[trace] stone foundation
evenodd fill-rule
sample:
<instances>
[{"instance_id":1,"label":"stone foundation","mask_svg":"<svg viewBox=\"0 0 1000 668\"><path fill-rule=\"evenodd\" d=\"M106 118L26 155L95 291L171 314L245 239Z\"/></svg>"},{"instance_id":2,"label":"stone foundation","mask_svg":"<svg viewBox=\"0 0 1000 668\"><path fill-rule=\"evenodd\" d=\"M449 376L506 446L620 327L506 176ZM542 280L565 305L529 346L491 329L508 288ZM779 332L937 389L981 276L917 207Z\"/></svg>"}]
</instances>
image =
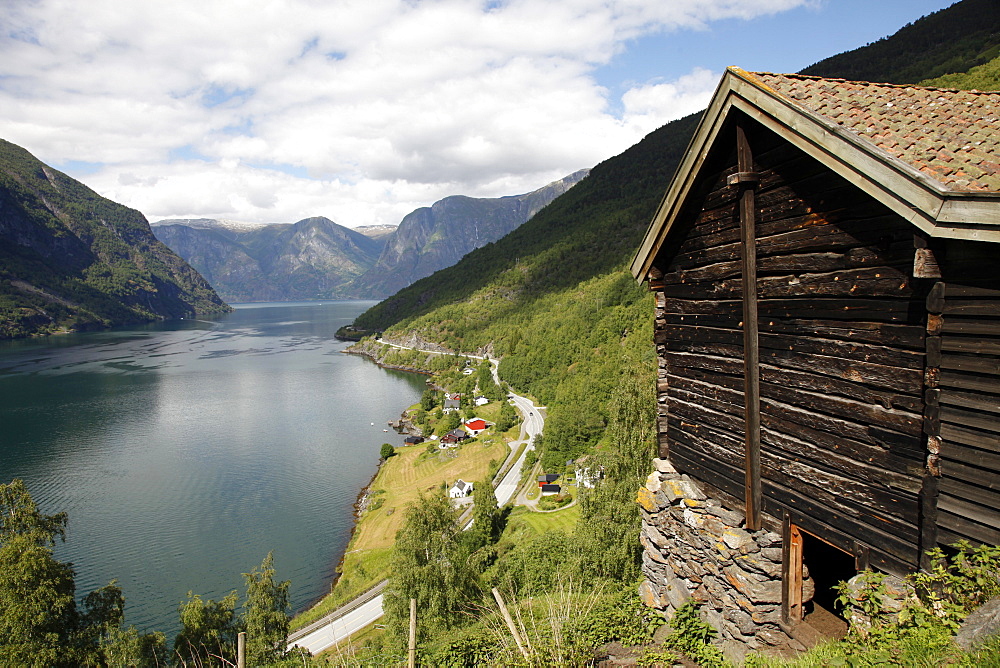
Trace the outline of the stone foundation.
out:
<instances>
[{"instance_id":1,"label":"stone foundation","mask_svg":"<svg viewBox=\"0 0 1000 668\"><path fill-rule=\"evenodd\" d=\"M749 532L744 529L744 514L728 509L704 494L693 480L676 472L667 460L657 458L655 471L639 491L637 500L642 509L643 523L640 540L643 546L642 568L645 578L640 587L640 594L645 603L669 616L691 597L702 603L703 616L719 633L728 654L742 654L747 650L764 651L773 647L805 648L780 628L782 592L782 539L778 534L765 530ZM804 572L803 603L813 596L813 580Z\"/></svg>"}]
</instances>

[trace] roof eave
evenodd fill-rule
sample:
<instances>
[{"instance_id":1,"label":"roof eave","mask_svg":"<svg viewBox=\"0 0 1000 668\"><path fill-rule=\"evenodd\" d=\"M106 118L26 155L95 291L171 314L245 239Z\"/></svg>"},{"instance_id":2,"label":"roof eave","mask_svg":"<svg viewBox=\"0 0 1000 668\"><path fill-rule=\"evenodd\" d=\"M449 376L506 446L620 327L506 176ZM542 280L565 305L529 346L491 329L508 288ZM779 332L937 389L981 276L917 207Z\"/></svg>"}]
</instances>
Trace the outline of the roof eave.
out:
<instances>
[{"instance_id":1,"label":"roof eave","mask_svg":"<svg viewBox=\"0 0 1000 668\"><path fill-rule=\"evenodd\" d=\"M732 66L725 73L655 214L631 267L633 275L640 282L644 280L676 219L721 128L733 108L738 109L810 155L932 237L972 240L1000 243L1000 193L991 192L977 193L950 190L934 179L825 117L814 113L769 87L751 74Z\"/></svg>"}]
</instances>

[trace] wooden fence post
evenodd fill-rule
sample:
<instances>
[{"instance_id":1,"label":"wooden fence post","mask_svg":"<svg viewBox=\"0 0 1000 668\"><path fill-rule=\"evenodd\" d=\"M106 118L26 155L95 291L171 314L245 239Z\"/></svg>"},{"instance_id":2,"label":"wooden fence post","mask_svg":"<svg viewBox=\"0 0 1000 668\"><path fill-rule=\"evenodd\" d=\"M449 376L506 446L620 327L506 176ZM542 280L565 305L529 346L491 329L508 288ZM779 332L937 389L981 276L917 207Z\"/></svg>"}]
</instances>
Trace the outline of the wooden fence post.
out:
<instances>
[{"instance_id":1,"label":"wooden fence post","mask_svg":"<svg viewBox=\"0 0 1000 668\"><path fill-rule=\"evenodd\" d=\"M494 587L492 592L497 602L507 626L513 636L518 648L525 660L529 660L529 653L521 639L520 635L505 604L498 589Z\"/></svg>"},{"instance_id":2,"label":"wooden fence post","mask_svg":"<svg viewBox=\"0 0 1000 668\"><path fill-rule=\"evenodd\" d=\"M237 668L246 668L246 660L245 656L246 648L246 632L239 632L237 638Z\"/></svg>"},{"instance_id":3,"label":"wooden fence post","mask_svg":"<svg viewBox=\"0 0 1000 668\"><path fill-rule=\"evenodd\" d=\"M409 642L408 645L408 668L415 668L416 662L416 599L411 597L410 604Z\"/></svg>"}]
</instances>

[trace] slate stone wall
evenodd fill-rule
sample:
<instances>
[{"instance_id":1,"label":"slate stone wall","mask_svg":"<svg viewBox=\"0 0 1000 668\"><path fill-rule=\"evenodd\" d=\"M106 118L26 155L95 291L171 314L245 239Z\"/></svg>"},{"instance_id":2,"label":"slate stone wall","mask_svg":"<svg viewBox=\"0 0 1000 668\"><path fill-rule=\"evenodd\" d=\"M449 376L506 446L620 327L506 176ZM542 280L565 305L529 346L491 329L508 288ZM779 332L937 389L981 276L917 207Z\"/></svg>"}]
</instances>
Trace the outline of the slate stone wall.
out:
<instances>
[{"instance_id":1,"label":"slate stone wall","mask_svg":"<svg viewBox=\"0 0 1000 668\"><path fill-rule=\"evenodd\" d=\"M692 479L676 472L666 459L656 459L656 468L639 491L637 500L642 510L643 580L639 592L646 604L669 615L692 597L701 603L704 618L718 630L724 645L739 645L743 650L766 650L770 647L789 647L802 650L803 646L780 628L781 602L782 539L778 534L765 530L750 532L744 530L744 514L723 507L718 501L706 496ZM813 580L804 572L803 603L813 596Z\"/></svg>"}]
</instances>

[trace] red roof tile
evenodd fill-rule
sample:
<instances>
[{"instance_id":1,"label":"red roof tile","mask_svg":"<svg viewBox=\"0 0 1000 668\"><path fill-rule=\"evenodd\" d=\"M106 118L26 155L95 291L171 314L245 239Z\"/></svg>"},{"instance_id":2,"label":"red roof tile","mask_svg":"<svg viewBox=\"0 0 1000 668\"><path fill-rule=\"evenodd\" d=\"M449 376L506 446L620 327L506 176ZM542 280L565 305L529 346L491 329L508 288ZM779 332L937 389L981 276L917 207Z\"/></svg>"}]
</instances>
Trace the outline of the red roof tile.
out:
<instances>
[{"instance_id":1,"label":"red roof tile","mask_svg":"<svg viewBox=\"0 0 1000 668\"><path fill-rule=\"evenodd\" d=\"M965 91L829 79L786 74L746 73L758 85L811 112L825 117L890 155L905 162L954 191L981 192L1000 192L1000 92Z\"/></svg>"}]
</instances>

